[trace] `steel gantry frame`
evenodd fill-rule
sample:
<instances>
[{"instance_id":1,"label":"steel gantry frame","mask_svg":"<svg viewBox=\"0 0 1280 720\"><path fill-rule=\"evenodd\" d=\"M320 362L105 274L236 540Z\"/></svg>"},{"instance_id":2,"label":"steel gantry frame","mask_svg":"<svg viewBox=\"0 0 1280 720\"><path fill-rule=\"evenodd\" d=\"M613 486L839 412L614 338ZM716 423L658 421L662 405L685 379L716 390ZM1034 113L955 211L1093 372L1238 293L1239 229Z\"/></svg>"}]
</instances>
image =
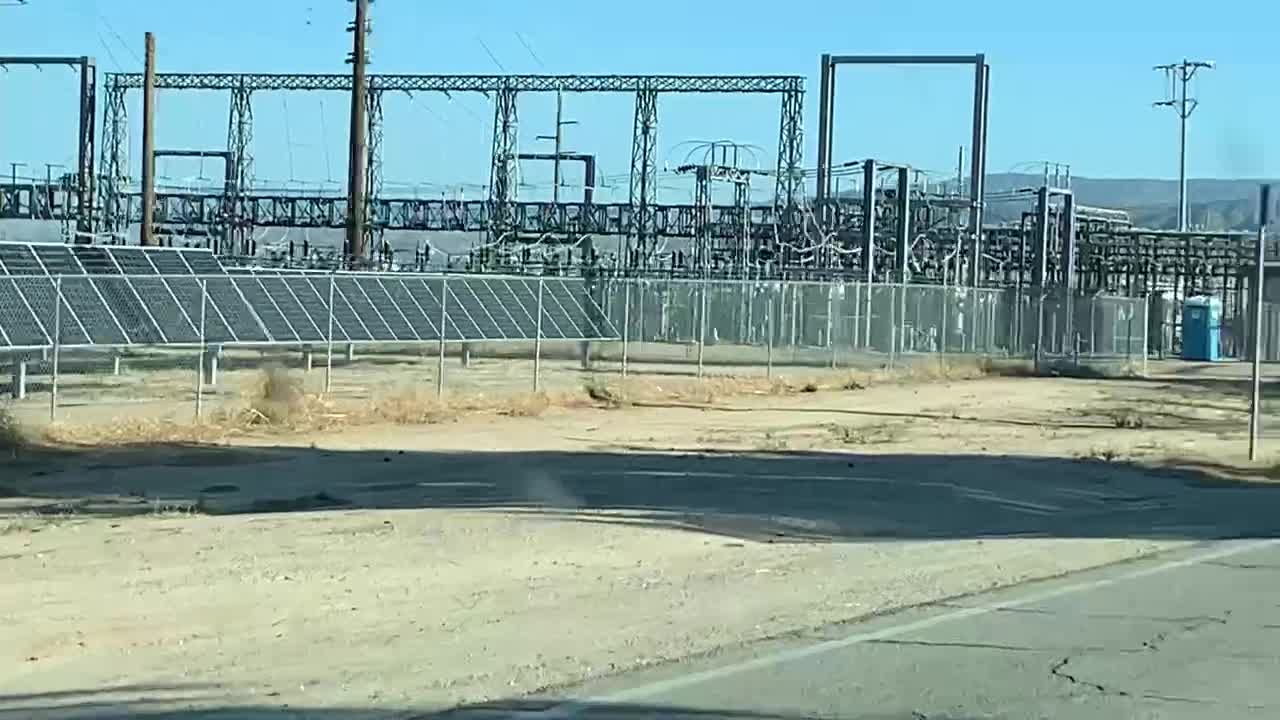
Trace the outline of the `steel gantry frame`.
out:
<instances>
[{"instance_id":1,"label":"steel gantry frame","mask_svg":"<svg viewBox=\"0 0 1280 720\"><path fill-rule=\"evenodd\" d=\"M630 188L628 236L632 239L633 262L646 262L656 225L658 95L664 93L761 93L782 95L774 210L786 218L797 217L802 198L803 114L804 78L799 76L694 75L464 75L372 74L367 79L368 128L366 213L376 233L387 225L384 218L377 217L381 182L381 95L387 91L424 92L480 92L494 100L494 135L489 196L490 234L496 239L518 232L515 216L517 101L522 92L622 92L635 94L636 104ZM157 90L223 90L232 92L228 145L236 169L237 186L228 195L228 222L242 232L248 227L246 219L233 215L251 184L252 93L264 91L351 91L353 79L345 74L163 73L156 75ZM107 227L120 232L128 223L128 202L121 199L127 180L127 123L124 98L126 91L143 88L142 73L113 73L106 76L107 111L103 126L107 142L103 152L101 173L108 179L102 191Z\"/></svg>"},{"instance_id":2,"label":"steel gantry frame","mask_svg":"<svg viewBox=\"0 0 1280 720\"><path fill-rule=\"evenodd\" d=\"M831 186L835 103L835 70L840 65L972 65L974 69L972 128L970 159L970 210L968 228L970 239L970 284L976 288L982 281L982 219L985 196L984 182L986 167L990 66L986 63L984 54L966 55L841 55L823 54L820 59L820 87L818 132L817 188L814 200L820 216L826 224Z\"/></svg>"},{"instance_id":3,"label":"steel gantry frame","mask_svg":"<svg viewBox=\"0 0 1280 720\"><path fill-rule=\"evenodd\" d=\"M79 73L79 107L77 133L77 163L75 176L77 193L76 242L91 242L93 232L95 180L94 168L96 112L97 77L96 62L92 56L2 56L0 60L0 68L19 65L41 66L46 65L63 65L77 68Z\"/></svg>"}]
</instances>

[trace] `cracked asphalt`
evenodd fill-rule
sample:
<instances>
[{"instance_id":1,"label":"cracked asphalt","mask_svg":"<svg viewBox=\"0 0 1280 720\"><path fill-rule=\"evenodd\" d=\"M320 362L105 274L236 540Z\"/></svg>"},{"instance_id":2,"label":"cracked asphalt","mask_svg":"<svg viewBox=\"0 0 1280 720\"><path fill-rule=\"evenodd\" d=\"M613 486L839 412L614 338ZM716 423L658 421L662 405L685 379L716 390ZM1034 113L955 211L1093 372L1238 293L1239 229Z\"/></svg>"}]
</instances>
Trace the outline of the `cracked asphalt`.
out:
<instances>
[{"instance_id":1,"label":"cracked asphalt","mask_svg":"<svg viewBox=\"0 0 1280 720\"><path fill-rule=\"evenodd\" d=\"M544 696L548 703L520 716L550 718L611 718L625 704L643 702L646 708L671 708L673 716L722 717L967 720L977 718L1280 718L1280 553L1280 540L1211 542L1149 558L902 611L861 622L836 625L679 664L630 673Z\"/></svg>"}]
</instances>

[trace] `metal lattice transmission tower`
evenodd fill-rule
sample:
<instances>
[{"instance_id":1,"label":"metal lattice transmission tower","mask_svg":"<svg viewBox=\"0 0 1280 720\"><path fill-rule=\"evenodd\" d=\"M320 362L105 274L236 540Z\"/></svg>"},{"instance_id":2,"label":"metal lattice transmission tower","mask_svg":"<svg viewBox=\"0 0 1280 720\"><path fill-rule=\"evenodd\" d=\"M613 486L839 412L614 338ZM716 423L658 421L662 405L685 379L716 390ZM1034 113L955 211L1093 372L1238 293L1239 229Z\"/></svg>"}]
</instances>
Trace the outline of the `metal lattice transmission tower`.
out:
<instances>
[{"instance_id":1,"label":"metal lattice transmission tower","mask_svg":"<svg viewBox=\"0 0 1280 720\"><path fill-rule=\"evenodd\" d=\"M1174 109L1180 120L1179 167L1179 192L1178 231L1186 231L1188 222L1188 209L1186 167L1187 145L1187 121L1198 105L1198 100L1188 96L1188 85L1200 68L1211 69L1215 66L1212 61L1193 61L1185 59L1177 63L1154 66L1155 70L1164 72L1168 81L1168 90L1166 99L1152 104L1156 107L1169 107Z\"/></svg>"},{"instance_id":2,"label":"metal lattice transmission tower","mask_svg":"<svg viewBox=\"0 0 1280 720\"><path fill-rule=\"evenodd\" d=\"M647 84L637 89L635 100L635 114L630 176L629 203L631 210L631 221L628 242L628 263L644 265L650 253L649 238L653 230L652 206L656 204L657 194L657 137L658 119L657 92ZM639 253L639 258L634 258L633 253Z\"/></svg>"},{"instance_id":3,"label":"metal lattice transmission tower","mask_svg":"<svg viewBox=\"0 0 1280 720\"><path fill-rule=\"evenodd\" d=\"M225 223L224 235L225 247L233 252L248 255L253 254L251 221L238 211L243 205L242 200L252 188L254 174L251 147L253 136L253 115L250 90L241 83L239 87L232 89L229 107L227 145L229 156L229 186L225 190L224 201Z\"/></svg>"}]
</instances>

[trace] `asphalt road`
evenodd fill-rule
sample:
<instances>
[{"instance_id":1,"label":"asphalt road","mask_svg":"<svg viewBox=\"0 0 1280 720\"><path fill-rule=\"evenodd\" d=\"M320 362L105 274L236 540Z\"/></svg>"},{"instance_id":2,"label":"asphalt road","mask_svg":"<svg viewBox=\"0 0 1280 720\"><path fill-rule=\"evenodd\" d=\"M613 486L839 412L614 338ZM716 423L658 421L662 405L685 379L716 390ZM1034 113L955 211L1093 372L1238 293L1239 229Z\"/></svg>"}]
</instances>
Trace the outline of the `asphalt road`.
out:
<instances>
[{"instance_id":1,"label":"asphalt road","mask_svg":"<svg viewBox=\"0 0 1280 720\"><path fill-rule=\"evenodd\" d=\"M997 718L1280 718L1280 540L1244 540L1206 543L1156 557L917 608L856 623L838 625L697 660L623 675L545 697L453 711L448 717L521 717L527 720L592 720L660 717L711 720L738 718L944 719Z\"/></svg>"}]
</instances>

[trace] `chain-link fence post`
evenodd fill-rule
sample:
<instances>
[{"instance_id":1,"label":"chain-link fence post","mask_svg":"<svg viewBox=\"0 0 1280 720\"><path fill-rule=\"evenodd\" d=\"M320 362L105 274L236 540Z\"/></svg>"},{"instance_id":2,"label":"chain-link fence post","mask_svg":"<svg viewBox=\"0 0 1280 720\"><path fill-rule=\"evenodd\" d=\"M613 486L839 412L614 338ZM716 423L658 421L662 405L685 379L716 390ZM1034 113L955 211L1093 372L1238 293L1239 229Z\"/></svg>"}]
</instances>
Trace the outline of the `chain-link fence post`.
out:
<instances>
[{"instance_id":1,"label":"chain-link fence post","mask_svg":"<svg viewBox=\"0 0 1280 720\"><path fill-rule=\"evenodd\" d=\"M332 385L333 337L334 315L334 304L336 280L334 275L330 273L329 278L327 313L326 350L326 366L324 384L324 390L326 394L331 392Z\"/></svg>"},{"instance_id":2,"label":"chain-link fence post","mask_svg":"<svg viewBox=\"0 0 1280 720\"><path fill-rule=\"evenodd\" d=\"M897 300L898 288L897 284L891 284L890 311L888 361L888 369L893 370L895 366L896 346L898 335L898 315Z\"/></svg>"},{"instance_id":3,"label":"chain-link fence post","mask_svg":"<svg viewBox=\"0 0 1280 720\"><path fill-rule=\"evenodd\" d=\"M195 418L197 423L201 422L203 414L203 392L205 381L205 355L207 351L206 334L207 310L207 279L200 279L200 295L201 301L199 315L199 350L197 358L197 373L195 393Z\"/></svg>"},{"instance_id":4,"label":"chain-link fence post","mask_svg":"<svg viewBox=\"0 0 1280 720\"><path fill-rule=\"evenodd\" d=\"M61 344L62 305L63 301L62 286L62 277L55 277L55 301L52 345L49 419L52 424L56 419L57 398L59 378L59 367Z\"/></svg>"},{"instance_id":5,"label":"chain-link fence post","mask_svg":"<svg viewBox=\"0 0 1280 720\"><path fill-rule=\"evenodd\" d=\"M835 282L831 282L826 284L827 305L826 310L826 341L830 349L830 367L834 370L837 366L837 348L834 333L835 324L834 311L834 298L836 286Z\"/></svg>"},{"instance_id":6,"label":"chain-link fence post","mask_svg":"<svg viewBox=\"0 0 1280 720\"><path fill-rule=\"evenodd\" d=\"M1148 375L1148 363L1150 326L1149 321L1150 299L1149 293L1144 293L1143 300L1142 346L1142 373L1144 377Z\"/></svg>"},{"instance_id":7,"label":"chain-link fence post","mask_svg":"<svg viewBox=\"0 0 1280 720\"><path fill-rule=\"evenodd\" d=\"M707 310L708 304L707 299L708 281L704 275L700 288L699 315L699 324L697 346L697 377L702 379L704 372L704 361L705 339L707 327Z\"/></svg>"},{"instance_id":8,"label":"chain-link fence post","mask_svg":"<svg viewBox=\"0 0 1280 720\"><path fill-rule=\"evenodd\" d=\"M447 282L447 276L442 277L440 304L439 327L438 359L436 385L436 393L438 398L442 397L445 389L445 371L447 304L448 293Z\"/></svg>"},{"instance_id":9,"label":"chain-link fence post","mask_svg":"<svg viewBox=\"0 0 1280 720\"><path fill-rule=\"evenodd\" d=\"M773 285L768 286L767 301L767 305L768 309L766 319L767 352L766 357L766 377L772 378L773 374L773 361L775 317L775 306L773 294Z\"/></svg>"},{"instance_id":10,"label":"chain-link fence post","mask_svg":"<svg viewBox=\"0 0 1280 720\"><path fill-rule=\"evenodd\" d=\"M624 296L621 335L621 376L626 377L628 373L629 351L629 336L631 293L631 284L628 278L623 278Z\"/></svg>"},{"instance_id":11,"label":"chain-link fence post","mask_svg":"<svg viewBox=\"0 0 1280 720\"><path fill-rule=\"evenodd\" d=\"M542 276L538 277L535 330L533 368L533 393L538 393L541 388L540 383L541 361L542 322L545 281Z\"/></svg>"}]
</instances>

